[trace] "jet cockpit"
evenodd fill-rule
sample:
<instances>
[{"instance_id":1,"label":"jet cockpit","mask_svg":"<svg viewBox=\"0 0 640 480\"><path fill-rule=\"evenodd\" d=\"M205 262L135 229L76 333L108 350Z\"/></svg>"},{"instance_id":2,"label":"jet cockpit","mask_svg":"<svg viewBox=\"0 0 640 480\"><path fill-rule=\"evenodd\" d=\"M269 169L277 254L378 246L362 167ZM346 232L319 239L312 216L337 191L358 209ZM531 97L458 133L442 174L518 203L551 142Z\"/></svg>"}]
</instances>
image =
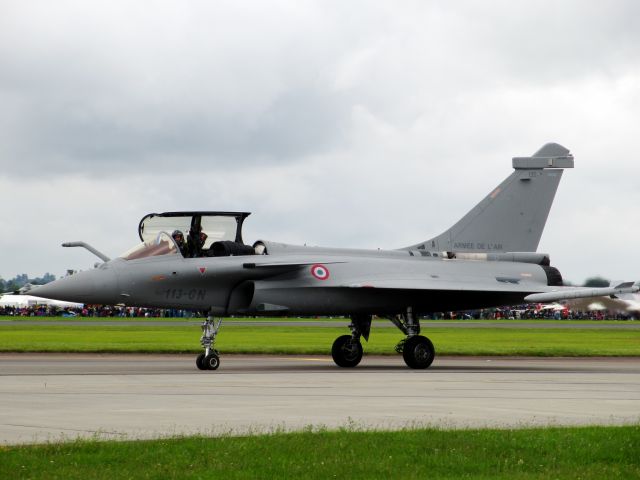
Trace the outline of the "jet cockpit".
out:
<instances>
[{"instance_id":1,"label":"jet cockpit","mask_svg":"<svg viewBox=\"0 0 640 480\"><path fill-rule=\"evenodd\" d=\"M243 244L242 233L243 221L251 214L248 212L188 211L190 212L175 212L153 213L147 214L141 219L138 229L139 236L143 243L122 257L128 259L167 254L181 254L185 257L210 257L240 255L254 255L254 247Z\"/></svg>"}]
</instances>

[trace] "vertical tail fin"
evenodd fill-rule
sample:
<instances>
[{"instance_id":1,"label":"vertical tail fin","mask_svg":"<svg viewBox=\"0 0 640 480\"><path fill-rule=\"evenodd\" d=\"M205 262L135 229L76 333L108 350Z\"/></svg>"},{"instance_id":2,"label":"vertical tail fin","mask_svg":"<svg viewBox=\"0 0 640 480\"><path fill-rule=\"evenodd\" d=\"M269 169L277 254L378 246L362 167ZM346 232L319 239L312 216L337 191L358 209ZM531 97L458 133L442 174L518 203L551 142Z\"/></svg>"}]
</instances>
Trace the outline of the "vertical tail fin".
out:
<instances>
[{"instance_id":1,"label":"vertical tail fin","mask_svg":"<svg viewBox=\"0 0 640 480\"><path fill-rule=\"evenodd\" d=\"M474 252L535 252L537 248L564 168L573 168L574 164L573 157L567 149L557 143L547 143L530 157L513 157L513 167L515 171L478 204L447 231L427 241L405 248L409 250L415 249L433 251Z\"/></svg>"}]
</instances>

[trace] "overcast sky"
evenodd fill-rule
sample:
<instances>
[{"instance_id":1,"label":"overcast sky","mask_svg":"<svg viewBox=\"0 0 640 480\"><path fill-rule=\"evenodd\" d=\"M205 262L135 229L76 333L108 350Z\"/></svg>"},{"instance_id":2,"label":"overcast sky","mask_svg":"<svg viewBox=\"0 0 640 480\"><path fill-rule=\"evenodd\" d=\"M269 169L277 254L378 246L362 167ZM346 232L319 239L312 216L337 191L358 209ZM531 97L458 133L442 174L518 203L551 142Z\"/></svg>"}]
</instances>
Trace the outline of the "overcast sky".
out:
<instances>
[{"instance_id":1,"label":"overcast sky","mask_svg":"<svg viewBox=\"0 0 640 480\"><path fill-rule=\"evenodd\" d=\"M84 240L113 257L137 243L137 224L145 213L179 210L238 210L254 212L244 225L248 244L260 238L291 243L347 247L396 248L426 240L448 228L512 171L511 156L527 156L551 140L572 150L577 168L565 172L540 245L567 279L577 283L592 275L629 280L640 280L640 27L639 1L361 1L65 1L3 1L0 5L0 247L0 276L8 279L21 272L33 276L91 267L97 259L85 250L60 248L63 241Z\"/></svg>"}]
</instances>

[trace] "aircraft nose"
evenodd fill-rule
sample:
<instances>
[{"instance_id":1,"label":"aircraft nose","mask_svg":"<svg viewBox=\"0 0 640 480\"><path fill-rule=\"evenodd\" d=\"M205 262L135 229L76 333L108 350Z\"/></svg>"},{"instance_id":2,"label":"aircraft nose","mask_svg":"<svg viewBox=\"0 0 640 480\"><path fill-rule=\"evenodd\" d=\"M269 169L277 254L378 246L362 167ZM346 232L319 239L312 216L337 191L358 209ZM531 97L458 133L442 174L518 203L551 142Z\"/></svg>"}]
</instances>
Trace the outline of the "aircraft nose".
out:
<instances>
[{"instance_id":1,"label":"aircraft nose","mask_svg":"<svg viewBox=\"0 0 640 480\"><path fill-rule=\"evenodd\" d=\"M98 268L93 270L83 271L60 279L42 286L32 289L30 293L35 296L52 299L82 303L116 303L117 279L115 272L111 269L107 268Z\"/></svg>"},{"instance_id":2,"label":"aircraft nose","mask_svg":"<svg viewBox=\"0 0 640 480\"><path fill-rule=\"evenodd\" d=\"M30 293L36 296L58 300L69 301L83 303L95 293L95 287L93 277L93 271L83 271L54 281L42 286L37 287L32 289Z\"/></svg>"}]
</instances>

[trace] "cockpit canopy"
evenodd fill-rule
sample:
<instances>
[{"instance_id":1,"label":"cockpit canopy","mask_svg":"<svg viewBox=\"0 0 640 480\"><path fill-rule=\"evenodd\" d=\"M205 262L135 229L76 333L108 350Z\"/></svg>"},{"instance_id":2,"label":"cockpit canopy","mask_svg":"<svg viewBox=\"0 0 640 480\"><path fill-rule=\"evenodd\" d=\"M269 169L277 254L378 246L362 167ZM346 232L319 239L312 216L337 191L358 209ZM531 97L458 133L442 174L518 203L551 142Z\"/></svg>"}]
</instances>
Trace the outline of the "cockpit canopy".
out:
<instances>
[{"instance_id":1,"label":"cockpit canopy","mask_svg":"<svg viewBox=\"0 0 640 480\"><path fill-rule=\"evenodd\" d=\"M139 236L143 243L120 256L127 260L170 254L181 254L186 257L249 255L255 254L253 248L243 244L242 235L242 225L249 212L176 212L152 213L143 217L139 224ZM174 233L182 233L182 240L177 236L173 239Z\"/></svg>"},{"instance_id":2,"label":"cockpit canopy","mask_svg":"<svg viewBox=\"0 0 640 480\"><path fill-rule=\"evenodd\" d=\"M138 228L141 241L154 240L161 231L171 233L176 230L180 230L186 239L188 235L203 232L207 237L202 248L208 250L215 241L231 241L243 244L242 233L242 225L249 212L223 212L207 211L205 212L177 212L151 213L142 218Z\"/></svg>"}]
</instances>

